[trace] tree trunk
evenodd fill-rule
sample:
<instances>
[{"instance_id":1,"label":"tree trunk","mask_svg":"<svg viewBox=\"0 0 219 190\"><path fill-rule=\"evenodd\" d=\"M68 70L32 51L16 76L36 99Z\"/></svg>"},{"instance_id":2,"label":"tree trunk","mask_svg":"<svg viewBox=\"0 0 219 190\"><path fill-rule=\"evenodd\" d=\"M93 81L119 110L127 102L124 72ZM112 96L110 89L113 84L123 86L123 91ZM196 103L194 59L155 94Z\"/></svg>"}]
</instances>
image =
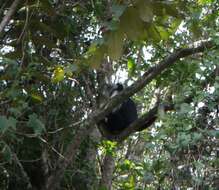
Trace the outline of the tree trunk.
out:
<instances>
[{"instance_id":1,"label":"tree trunk","mask_svg":"<svg viewBox=\"0 0 219 190\"><path fill-rule=\"evenodd\" d=\"M102 174L100 184L100 188L103 187L101 188L106 188L107 190L111 190L112 183L113 173L115 166L115 161L113 156L108 154L106 154L104 159L102 167Z\"/></svg>"}]
</instances>

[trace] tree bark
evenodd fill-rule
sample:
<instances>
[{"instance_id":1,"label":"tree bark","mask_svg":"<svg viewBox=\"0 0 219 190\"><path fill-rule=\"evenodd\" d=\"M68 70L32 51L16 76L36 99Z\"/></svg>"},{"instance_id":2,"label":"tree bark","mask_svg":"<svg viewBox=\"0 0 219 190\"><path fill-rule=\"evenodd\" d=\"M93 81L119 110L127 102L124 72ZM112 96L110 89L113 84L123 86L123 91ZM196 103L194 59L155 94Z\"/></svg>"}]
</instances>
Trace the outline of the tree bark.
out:
<instances>
[{"instance_id":1,"label":"tree bark","mask_svg":"<svg viewBox=\"0 0 219 190\"><path fill-rule=\"evenodd\" d=\"M104 188L108 190L111 190L113 174L113 172L115 168L115 161L113 156L109 154L108 154L106 155L105 155L102 167L102 171L100 184L100 188Z\"/></svg>"},{"instance_id":2,"label":"tree bark","mask_svg":"<svg viewBox=\"0 0 219 190\"><path fill-rule=\"evenodd\" d=\"M12 4L8 11L4 17L1 23L0 24L0 34L2 33L5 27L11 19L11 18L15 12L17 8L17 7L21 0L15 0Z\"/></svg>"},{"instance_id":3,"label":"tree bark","mask_svg":"<svg viewBox=\"0 0 219 190\"><path fill-rule=\"evenodd\" d=\"M91 126L93 126L97 123L101 121L114 107L122 102L129 97L133 95L144 87L165 70L171 66L177 61L190 55L198 53L203 52L207 49L209 50L219 48L211 41L206 41L197 46L190 48L180 49L166 57L165 59L160 62L155 66L147 70L142 77L141 77L133 84L118 95L112 98L105 107L100 110L94 112L83 122L82 126L77 132L74 140L68 147L65 155L65 159L60 160L55 171L51 175L48 179L47 183L47 187L45 189L49 190L53 190L57 189L64 173L67 167L70 163L74 164L77 153L81 143L90 132ZM111 181L112 173L114 169L114 161L112 157L111 158L107 156L104 160L103 173L101 183L109 187L111 186ZM136 125L136 122L142 123L145 122L144 117L149 118L148 122L146 126L150 126L157 118L157 107L155 106L152 110L147 113L143 118L138 118L140 119L131 125ZM134 132L136 128L132 127L132 132L126 130L122 133L122 137L118 140L122 140L127 137L127 134ZM149 117L152 113L153 118ZM173 105L169 105L171 109Z\"/></svg>"},{"instance_id":4,"label":"tree bark","mask_svg":"<svg viewBox=\"0 0 219 190\"><path fill-rule=\"evenodd\" d=\"M70 163L73 164L74 164L79 148L82 142L88 134L89 134L90 130L84 126L78 129L75 135L73 142L68 146L64 156L65 157L63 160L63 158L59 160L57 165L55 171L54 170L50 176L49 176L47 180L45 189L48 190L54 190L58 189L62 178L67 167Z\"/></svg>"}]
</instances>

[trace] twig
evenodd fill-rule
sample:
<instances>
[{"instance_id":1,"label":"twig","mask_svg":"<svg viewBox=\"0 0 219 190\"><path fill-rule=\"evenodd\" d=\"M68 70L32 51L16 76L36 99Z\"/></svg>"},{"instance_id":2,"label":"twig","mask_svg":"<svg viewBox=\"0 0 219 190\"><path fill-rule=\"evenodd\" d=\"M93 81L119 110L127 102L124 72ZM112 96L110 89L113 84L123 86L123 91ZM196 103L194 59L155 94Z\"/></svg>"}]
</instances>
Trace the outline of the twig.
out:
<instances>
[{"instance_id":1,"label":"twig","mask_svg":"<svg viewBox=\"0 0 219 190\"><path fill-rule=\"evenodd\" d=\"M30 179L23 167L23 166L15 153L13 154L13 158L15 162L19 167L22 175L23 177L23 178L27 184L27 189L32 189L32 185L31 184Z\"/></svg>"},{"instance_id":2,"label":"twig","mask_svg":"<svg viewBox=\"0 0 219 190\"><path fill-rule=\"evenodd\" d=\"M42 141L44 143L52 150L60 157L63 159L65 159L65 157L59 152L51 145L44 139L42 137L38 137L38 139Z\"/></svg>"},{"instance_id":3,"label":"twig","mask_svg":"<svg viewBox=\"0 0 219 190\"><path fill-rule=\"evenodd\" d=\"M54 131L50 131L46 133L53 134L63 131L61 130L64 130L69 129L75 127L84 122L83 120L81 121L79 121L74 123L67 127L58 128L58 129Z\"/></svg>"},{"instance_id":4,"label":"twig","mask_svg":"<svg viewBox=\"0 0 219 190\"><path fill-rule=\"evenodd\" d=\"M19 44L21 42L24 35L26 31L28 25L29 13L29 8L27 5L26 10L26 17L24 26L20 35L17 40L17 44Z\"/></svg>"}]
</instances>

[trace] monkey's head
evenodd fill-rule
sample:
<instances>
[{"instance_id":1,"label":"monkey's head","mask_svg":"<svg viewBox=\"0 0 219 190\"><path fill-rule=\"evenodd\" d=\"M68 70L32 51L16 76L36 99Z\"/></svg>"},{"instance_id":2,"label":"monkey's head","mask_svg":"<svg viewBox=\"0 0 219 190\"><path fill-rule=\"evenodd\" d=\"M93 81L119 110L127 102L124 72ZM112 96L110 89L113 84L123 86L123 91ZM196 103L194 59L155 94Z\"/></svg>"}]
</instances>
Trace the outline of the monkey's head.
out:
<instances>
[{"instance_id":1,"label":"monkey's head","mask_svg":"<svg viewBox=\"0 0 219 190\"><path fill-rule=\"evenodd\" d=\"M109 95L111 96L109 97L114 97L116 95L124 89L123 85L120 83L116 83L118 84L113 85L111 89Z\"/></svg>"}]
</instances>

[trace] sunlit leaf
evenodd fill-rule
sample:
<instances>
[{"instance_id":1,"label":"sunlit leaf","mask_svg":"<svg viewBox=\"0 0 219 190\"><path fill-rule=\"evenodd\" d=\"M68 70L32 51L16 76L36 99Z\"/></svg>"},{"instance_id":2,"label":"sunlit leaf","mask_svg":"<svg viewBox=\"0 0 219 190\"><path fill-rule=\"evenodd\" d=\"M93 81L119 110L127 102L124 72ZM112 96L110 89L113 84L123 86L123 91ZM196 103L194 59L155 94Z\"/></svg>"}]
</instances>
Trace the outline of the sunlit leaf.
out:
<instances>
[{"instance_id":1,"label":"sunlit leaf","mask_svg":"<svg viewBox=\"0 0 219 190\"><path fill-rule=\"evenodd\" d=\"M59 66L57 67L56 67L53 73L52 80L53 83L57 83L64 80L65 73L63 68Z\"/></svg>"},{"instance_id":2,"label":"sunlit leaf","mask_svg":"<svg viewBox=\"0 0 219 190\"><path fill-rule=\"evenodd\" d=\"M133 59L128 59L127 66L129 74L133 74L134 70L135 72L136 65Z\"/></svg>"},{"instance_id":3,"label":"sunlit leaf","mask_svg":"<svg viewBox=\"0 0 219 190\"><path fill-rule=\"evenodd\" d=\"M114 60L116 60L120 58L122 54L123 46L123 34L119 29L118 31L110 33L108 39L107 46L108 44L108 53L110 57Z\"/></svg>"},{"instance_id":4,"label":"sunlit leaf","mask_svg":"<svg viewBox=\"0 0 219 190\"><path fill-rule=\"evenodd\" d=\"M87 62L91 67L95 69L99 68L99 67L103 60L106 49L107 48L103 45L99 47L96 47L91 54L87 59L88 59Z\"/></svg>"},{"instance_id":5,"label":"sunlit leaf","mask_svg":"<svg viewBox=\"0 0 219 190\"><path fill-rule=\"evenodd\" d=\"M148 35L150 40L154 41L155 42L159 42L161 39L160 33L159 32L155 25L151 24L150 24L147 30Z\"/></svg>"},{"instance_id":6,"label":"sunlit leaf","mask_svg":"<svg viewBox=\"0 0 219 190\"><path fill-rule=\"evenodd\" d=\"M120 20L120 26L122 31L126 34L129 39L134 40L138 39L142 34L144 31L144 25L143 21L139 18L139 14L137 9L132 7L131 7L127 9L121 17Z\"/></svg>"},{"instance_id":7,"label":"sunlit leaf","mask_svg":"<svg viewBox=\"0 0 219 190\"><path fill-rule=\"evenodd\" d=\"M126 159L126 161L125 159L123 163L120 167L123 171L131 169L132 165L131 161L130 161Z\"/></svg>"},{"instance_id":8,"label":"sunlit leaf","mask_svg":"<svg viewBox=\"0 0 219 190\"><path fill-rule=\"evenodd\" d=\"M198 0L198 2L200 5L204 5L209 4L215 1L213 0Z\"/></svg>"},{"instance_id":9,"label":"sunlit leaf","mask_svg":"<svg viewBox=\"0 0 219 190\"><path fill-rule=\"evenodd\" d=\"M159 32L159 34L162 40L168 40L170 35L170 34L167 29L166 29L162 27L157 27L157 29Z\"/></svg>"},{"instance_id":10,"label":"sunlit leaf","mask_svg":"<svg viewBox=\"0 0 219 190\"><path fill-rule=\"evenodd\" d=\"M35 92L31 93L31 98L36 101L38 102L42 102L43 100L42 94L41 96L40 94L36 92L34 93Z\"/></svg>"},{"instance_id":11,"label":"sunlit leaf","mask_svg":"<svg viewBox=\"0 0 219 190\"><path fill-rule=\"evenodd\" d=\"M182 21L181 19L174 19L171 24L170 26L171 32L171 33L175 33L178 28L180 25Z\"/></svg>"}]
</instances>

